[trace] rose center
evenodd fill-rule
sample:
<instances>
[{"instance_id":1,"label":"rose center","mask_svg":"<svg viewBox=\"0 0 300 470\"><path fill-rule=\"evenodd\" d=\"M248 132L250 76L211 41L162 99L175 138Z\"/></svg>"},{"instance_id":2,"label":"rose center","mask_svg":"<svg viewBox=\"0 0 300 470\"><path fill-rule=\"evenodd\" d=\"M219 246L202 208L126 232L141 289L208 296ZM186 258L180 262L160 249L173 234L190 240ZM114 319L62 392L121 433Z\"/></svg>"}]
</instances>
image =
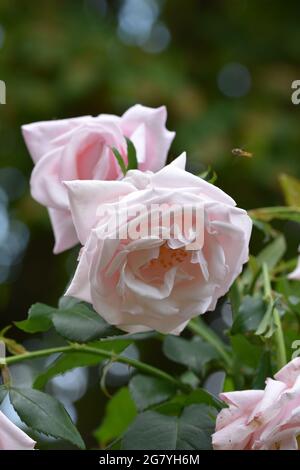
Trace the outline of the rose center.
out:
<instances>
[{"instance_id":1,"label":"rose center","mask_svg":"<svg viewBox=\"0 0 300 470\"><path fill-rule=\"evenodd\" d=\"M180 248L176 249L171 249L166 243L160 247L159 255L158 258L152 259L149 263L149 267L154 268L159 268L168 269L177 266L185 261L189 254L185 249Z\"/></svg>"}]
</instances>

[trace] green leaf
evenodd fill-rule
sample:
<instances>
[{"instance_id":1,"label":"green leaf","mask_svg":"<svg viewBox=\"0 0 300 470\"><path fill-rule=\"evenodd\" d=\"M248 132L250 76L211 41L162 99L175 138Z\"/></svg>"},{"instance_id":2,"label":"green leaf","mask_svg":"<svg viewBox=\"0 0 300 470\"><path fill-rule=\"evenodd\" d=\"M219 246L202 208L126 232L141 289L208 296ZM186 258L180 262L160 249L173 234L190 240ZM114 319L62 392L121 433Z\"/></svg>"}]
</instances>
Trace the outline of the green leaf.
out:
<instances>
[{"instance_id":1,"label":"green leaf","mask_svg":"<svg viewBox=\"0 0 300 470\"><path fill-rule=\"evenodd\" d=\"M119 331L107 323L103 318L84 303L75 304L70 310L59 311L53 315L52 320L54 326L57 332L64 337L72 341L83 342L91 341L94 339L104 337L114 334Z\"/></svg>"},{"instance_id":2,"label":"green leaf","mask_svg":"<svg viewBox=\"0 0 300 470\"><path fill-rule=\"evenodd\" d=\"M75 298L67 296L62 296L59 300L58 307L63 310L70 309L72 308L79 303L81 303L81 301Z\"/></svg>"},{"instance_id":3,"label":"green leaf","mask_svg":"<svg viewBox=\"0 0 300 470\"><path fill-rule=\"evenodd\" d=\"M211 449L211 436L215 428L215 419L216 411L212 408L205 405L191 405L184 409L180 417L164 415L153 411L147 411L139 415L126 433L123 439L122 448L126 450L204 450Z\"/></svg>"},{"instance_id":4,"label":"green leaf","mask_svg":"<svg viewBox=\"0 0 300 470\"><path fill-rule=\"evenodd\" d=\"M195 404L202 404L210 406L218 410L220 410L226 406L223 402L213 395L203 389L199 388L186 395L187 394L176 395L170 400L154 407L153 409L159 413L174 416L179 416L182 412L184 408L190 405Z\"/></svg>"},{"instance_id":5,"label":"green leaf","mask_svg":"<svg viewBox=\"0 0 300 470\"><path fill-rule=\"evenodd\" d=\"M193 404L204 404L215 408L219 410L221 410L225 406L223 402L213 395L206 390L204 389L199 388L191 392L187 397L185 402L185 406Z\"/></svg>"},{"instance_id":6,"label":"green leaf","mask_svg":"<svg viewBox=\"0 0 300 470\"><path fill-rule=\"evenodd\" d=\"M169 383L161 379L143 375L138 374L132 378L129 384L129 389L139 411L145 410L147 408L167 400L176 393L176 387Z\"/></svg>"},{"instance_id":7,"label":"green leaf","mask_svg":"<svg viewBox=\"0 0 300 470\"><path fill-rule=\"evenodd\" d=\"M255 334L259 336L263 336L266 338L270 338L274 333L276 329L275 321L274 320L274 316L275 302L270 302L266 310L266 312L259 325L255 333Z\"/></svg>"},{"instance_id":8,"label":"green leaf","mask_svg":"<svg viewBox=\"0 0 300 470\"><path fill-rule=\"evenodd\" d=\"M265 222L269 222L275 219L283 220L287 220L296 222L300 222L300 207L290 207L280 206L278 207L270 207L255 209L249 211L249 215L254 218Z\"/></svg>"},{"instance_id":9,"label":"green leaf","mask_svg":"<svg viewBox=\"0 0 300 470\"><path fill-rule=\"evenodd\" d=\"M82 449L86 447L79 433L73 423L70 417L60 402L51 396L40 391L27 388L11 388L9 392L11 403L22 421L28 426L36 431L58 438L68 441Z\"/></svg>"},{"instance_id":10,"label":"green leaf","mask_svg":"<svg viewBox=\"0 0 300 470\"><path fill-rule=\"evenodd\" d=\"M32 333L43 332L47 331L51 328L52 324L51 320L52 316L57 310L57 309L41 303L37 303L32 305L28 313L28 317L26 320L15 322L15 325L20 329L28 333Z\"/></svg>"},{"instance_id":11,"label":"green leaf","mask_svg":"<svg viewBox=\"0 0 300 470\"><path fill-rule=\"evenodd\" d=\"M231 334L234 335L242 333L254 332L258 327L261 321L265 314L266 305L262 298L247 296L245 296L239 308L238 313L235 319L231 329Z\"/></svg>"},{"instance_id":12,"label":"green leaf","mask_svg":"<svg viewBox=\"0 0 300 470\"><path fill-rule=\"evenodd\" d=\"M107 358L93 354L85 353L78 351L80 352L74 352L61 354L54 362L47 367L46 371L40 374L34 381L33 387L37 389L43 389L49 380L58 375L60 375L75 368L95 365ZM102 341L88 343L87 346L104 350L112 351L116 354L122 353L132 342L128 340L104 340Z\"/></svg>"},{"instance_id":13,"label":"green leaf","mask_svg":"<svg viewBox=\"0 0 300 470\"><path fill-rule=\"evenodd\" d=\"M132 141L129 138L125 137L127 144L127 154L128 162L127 171L129 170L133 170L138 169L138 164L135 146L134 145Z\"/></svg>"},{"instance_id":14,"label":"green leaf","mask_svg":"<svg viewBox=\"0 0 300 470\"><path fill-rule=\"evenodd\" d=\"M197 372L201 372L205 364L214 359L219 358L219 355L213 347L199 338L195 337L192 341L179 337L168 335L165 339L163 345L163 352L169 359L185 366Z\"/></svg>"},{"instance_id":15,"label":"green leaf","mask_svg":"<svg viewBox=\"0 0 300 470\"><path fill-rule=\"evenodd\" d=\"M254 380L252 385L252 389L264 389L265 387L266 378L269 377L273 377L271 361L271 356L270 351L264 351L260 359L256 375L255 374Z\"/></svg>"},{"instance_id":16,"label":"green leaf","mask_svg":"<svg viewBox=\"0 0 300 470\"><path fill-rule=\"evenodd\" d=\"M300 180L294 177L290 176L286 174L282 174L279 176L279 180L285 199L287 205L290 206L300 207Z\"/></svg>"},{"instance_id":17,"label":"green leaf","mask_svg":"<svg viewBox=\"0 0 300 470\"><path fill-rule=\"evenodd\" d=\"M239 373L241 373L241 369L245 367L249 367L255 369L258 367L259 362L261 354L261 348L251 343L245 336L241 335L236 335L231 337L231 342L233 350L235 363L238 367Z\"/></svg>"},{"instance_id":18,"label":"green leaf","mask_svg":"<svg viewBox=\"0 0 300 470\"><path fill-rule=\"evenodd\" d=\"M269 271L271 272L277 264L282 258L285 253L286 249L286 242L284 236L281 235L276 238L270 243L258 254L256 258L250 256L250 261L242 277L242 281L244 285L250 286L259 279L262 277L261 271L260 273L263 264L267 265Z\"/></svg>"},{"instance_id":19,"label":"green leaf","mask_svg":"<svg viewBox=\"0 0 300 470\"><path fill-rule=\"evenodd\" d=\"M285 253L287 247L286 242L284 236L280 235L274 241L269 244L260 252L256 258L256 259L260 268L263 264L267 265L269 272L273 269L281 259Z\"/></svg>"},{"instance_id":20,"label":"green leaf","mask_svg":"<svg viewBox=\"0 0 300 470\"><path fill-rule=\"evenodd\" d=\"M119 437L128 427L134 419L137 413L134 402L127 387L123 387L111 398L106 407L105 416L101 424L94 434L96 438L100 443L101 447L105 447L110 442Z\"/></svg>"},{"instance_id":21,"label":"green leaf","mask_svg":"<svg viewBox=\"0 0 300 470\"><path fill-rule=\"evenodd\" d=\"M124 162L123 158L119 151L114 147L113 146L112 151L117 161L124 176L126 175L126 170L127 172L126 166Z\"/></svg>"},{"instance_id":22,"label":"green leaf","mask_svg":"<svg viewBox=\"0 0 300 470\"><path fill-rule=\"evenodd\" d=\"M153 407L153 411L155 411L161 414L167 415L170 416L179 416L182 412L186 404L187 395L181 394L180 395L176 395L170 400L166 402L157 405Z\"/></svg>"}]
</instances>

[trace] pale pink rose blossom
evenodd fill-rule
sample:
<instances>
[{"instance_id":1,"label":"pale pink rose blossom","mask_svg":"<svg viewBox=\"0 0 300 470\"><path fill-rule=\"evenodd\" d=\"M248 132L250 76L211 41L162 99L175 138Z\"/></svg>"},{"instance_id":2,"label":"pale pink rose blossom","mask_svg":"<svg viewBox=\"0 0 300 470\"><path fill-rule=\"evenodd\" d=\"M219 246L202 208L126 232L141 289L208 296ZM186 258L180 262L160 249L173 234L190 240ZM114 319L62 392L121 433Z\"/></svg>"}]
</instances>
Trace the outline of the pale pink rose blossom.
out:
<instances>
[{"instance_id":1,"label":"pale pink rose blossom","mask_svg":"<svg viewBox=\"0 0 300 470\"><path fill-rule=\"evenodd\" d=\"M163 333L179 334L191 318L215 308L217 300L227 292L248 258L248 248L252 225L250 218L244 210L235 207L235 202L219 188L184 170L186 158L184 154L171 164L156 173L149 172L145 173L135 170L129 171L124 179L118 182L98 181L76 181L66 182L69 194L71 211L79 240L84 247L81 252L78 268L66 294L93 304L96 311L109 323L129 332L141 332L154 329ZM195 240L197 234L191 229L189 238L165 240L158 236L124 240L116 239L117 228L112 227L108 219L99 215L99 209L106 205L119 211L122 204L132 207L143 203L150 210L150 203L178 204L182 206L191 202L204 205L204 244L201 249L190 251L186 250L187 245Z\"/></svg>"},{"instance_id":2,"label":"pale pink rose blossom","mask_svg":"<svg viewBox=\"0 0 300 470\"><path fill-rule=\"evenodd\" d=\"M96 117L89 116L60 120L40 122L24 125L22 131L27 146L35 165L31 178L31 192L34 199L48 208L55 237L54 253L59 253L75 245L78 241L70 213L67 193L62 181L75 180L114 180L123 176L110 147L116 147L125 159L127 151L125 136L131 139L135 146L140 170L144 171L148 170L157 171L165 165L168 151L175 134L167 130L165 126L167 114L164 106L156 109L137 105L131 108L120 117L113 115L102 114Z\"/></svg>"},{"instance_id":3,"label":"pale pink rose blossom","mask_svg":"<svg viewBox=\"0 0 300 470\"><path fill-rule=\"evenodd\" d=\"M20 429L14 424L0 411L0 450L33 450L35 446L36 442L31 439L27 434Z\"/></svg>"},{"instance_id":4,"label":"pale pink rose blossom","mask_svg":"<svg viewBox=\"0 0 300 470\"><path fill-rule=\"evenodd\" d=\"M288 279L292 280L296 280L300 281L300 255L299 257L296 269L288 275ZM299 250L300 252L300 247Z\"/></svg>"},{"instance_id":5,"label":"pale pink rose blossom","mask_svg":"<svg viewBox=\"0 0 300 470\"><path fill-rule=\"evenodd\" d=\"M275 380L267 378L265 390L251 390L223 393L219 396L229 407L221 411L217 417L216 430L212 437L213 446L215 450L299 450L300 424L300 358L295 358L278 372L275 376Z\"/></svg>"}]
</instances>

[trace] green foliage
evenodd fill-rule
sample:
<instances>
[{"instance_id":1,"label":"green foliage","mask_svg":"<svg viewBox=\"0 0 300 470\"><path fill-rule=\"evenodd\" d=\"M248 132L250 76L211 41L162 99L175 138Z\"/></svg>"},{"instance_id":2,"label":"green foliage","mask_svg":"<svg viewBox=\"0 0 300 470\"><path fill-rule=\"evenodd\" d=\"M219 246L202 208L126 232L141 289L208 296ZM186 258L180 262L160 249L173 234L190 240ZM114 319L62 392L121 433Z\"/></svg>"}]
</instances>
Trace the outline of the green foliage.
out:
<instances>
[{"instance_id":1,"label":"green foliage","mask_svg":"<svg viewBox=\"0 0 300 470\"><path fill-rule=\"evenodd\" d=\"M118 150L119 149L117 149L113 147L112 150L113 153L116 159L123 174L123 175L127 175L126 174L127 169L122 156Z\"/></svg>"},{"instance_id":2,"label":"green foliage","mask_svg":"<svg viewBox=\"0 0 300 470\"><path fill-rule=\"evenodd\" d=\"M143 411L151 406L158 404L167 400L176 393L176 388L175 386L157 378L145 376L139 374L133 377L130 382L129 389L139 411Z\"/></svg>"},{"instance_id":3,"label":"green foliage","mask_svg":"<svg viewBox=\"0 0 300 470\"><path fill-rule=\"evenodd\" d=\"M164 354L171 360L185 366L198 373L202 371L204 366L209 362L219 357L215 349L211 345L197 337L192 340L188 340L184 338L173 336L167 336L164 341L163 348Z\"/></svg>"},{"instance_id":4,"label":"green foliage","mask_svg":"<svg viewBox=\"0 0 300 470\"><path fill-rule=\"evenodd\" d=\"M48 330L53 326L60 335L72 341L82 342L86 342L120 333L120 331L110 325L87 304L80 302L71 302L63 308L55 308L42 304L38 303L30 308L27 320L19 322L15 322L16 326L22 330L28 333L44 332Z\"/></svg>"},{"instance_id":5,"label":"green foliage","mask_svg":"<svg viewBox=\"0 0 300 470\"><path fill-rule=\"evenodd\" d=\"M125 137L127 146L127 167L122 156L118 149L114 148L113 146L112 151L118 163L123 174L124 175L126 175L127 171L132 170L138 169L138 163L137 158L136 151L135 147L133 143L129 138Z\"/></svg>"},{"instance_id":6,"label":"green foliage","mask_svg":"<svg viewBox=\"0 0 300 470\"><path fill-rule=\"evenodd\" d=\"M53 326L60 335L72 341L83 342L91 341L98 338L109 336L115 333L117 331L112 326L107 324L98 314L85 304L80 303L75 305L74 307L66 311L59 311L53 314L52 318Z\"/></svg>"},{"instance_id":7,"label":"green foliage","mask_svg":"<svg viewBox=\"0 0 300 470\"><path fill-rule=\"evenodd\" d=\"M108 443L121 436L134 419L137 413L136 408L128 388L124 387L117 392L116 392L108 403L106 409L104 418L101 424L94 434L96 438L102 447L106 447Z\"/></svg>"},{"instance_id":8,"label":"green foliage","mask_svg":"<svg viewBox=\"0 0 300 470\"><path fill-rule=\"evenodd\" d=\"M52 317L56 310L56 309L47 305L40 303L35 303L29 310L27 319L22 321L16 322L15 323L18 328L28 333L33 333L42 332L46 331L50 329L52 325Z\"/></svg>"},{"instance_id":9,"label":"green foliage","mask_svg":"<svg viewBox=\"0 0 300 470\"><path fill-rule=\"evenodd\" d=\"M127 158L128 160L127 171L132 170L138 169L138 164L135 146L134 145L132 141L128 138L126 136L127 150Z\"/></svg>"},{"instance_id":10,"label":"green foliage","mask_svg":"<svg viewBox=\"0 0 300 470\"><path fill-rule=\"evenodd\" d=\"M247 333L256 331L264 316L266 308L265 303L260 297L256 298L249 296L245 296L239 308L238 313L235 319L231 329L231 334L233 335Z\"/></svg>"},{"instance_id":11,"label":"green foliage","mask_svg":"<svg viewBox=\"0 0 300 470\"><path fill-rule=\"evenodd\" d=\"M185 450L206 450L211 449L211 435L214 430L215 417L216 413L214 409L204 405L192 405L185 408L182 414L178 417L165 415L152 411L147 411L139 415L124 436L122 446L123 450L174 450L178 449Z\"/></svg>"},{"instance_id":12,"label":"green foliage","mask_svg":"<svg viewBox=\"0 0 300 470\"><path fill-rule=\"evenodd\" d=\"M35 430L54 437L69 441L76 446L82 449L86 446L68 414L60 403L56 399L49 395L36 390L25 388L9 388L9 394L12 405L22 421L28 426Z\"/></svg>"}]
</instances>

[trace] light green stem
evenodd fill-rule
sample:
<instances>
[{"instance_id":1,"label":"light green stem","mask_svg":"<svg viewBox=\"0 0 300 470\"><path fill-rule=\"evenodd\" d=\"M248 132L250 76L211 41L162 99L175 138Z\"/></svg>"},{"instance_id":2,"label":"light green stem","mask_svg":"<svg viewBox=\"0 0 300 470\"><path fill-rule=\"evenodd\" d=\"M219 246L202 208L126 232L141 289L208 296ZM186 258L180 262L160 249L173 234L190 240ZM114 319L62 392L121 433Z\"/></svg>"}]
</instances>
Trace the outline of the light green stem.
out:
<instances>
[{"instance_id":1,"label":"light green stem","mask_svg":"<svg viewBox=\"0 0 300 470\"><path fill-rule=\"evenodd\" d=\"M78 344L76 343L69 346L65 346L45 349L8 357L5 362L7 366L9 366L18 363L59 353L67 353L80 352L108 358L118 362L123 363L135 368L148 375L151 375L155 377L160 378L171 383L179 389L183 391L188 391L188 386L169 374L162 370L138 360L115 354L114 352L88 346L84 344Z\"/></svg>"},{"instance_id":2,"label":"light green stem","mask_svg":"<svg viewBox=\"0 0 300 470\"><path fill-rule=\"evenodd\" d=\"M285 343L280 316L278 311L275 306L273 309L273 316L276 329L274 334L277 348L277 365L280 370L287 362ZM265 262L262 267L263 274L264 288L265 297L266 301L273 304L274 302L272 291L270 278L267 264Z\"/></svg>"},{"instance_id":3,"label":"light green stem","mask_svg":"<svg viewBox=\"0 0 300 470\"><path fill-rule=\"evenodd\" d=\"M191 331L201 337L206 341L212 345L222 358L225 364L228 371L230 371L232 367L232 361L230 355L226 350L226 346L223 342L213 331L210 327L206 325L204 321L198 317L197 319L194 319L189 322L188 327Z\"/></svg>"}]
</instances>

